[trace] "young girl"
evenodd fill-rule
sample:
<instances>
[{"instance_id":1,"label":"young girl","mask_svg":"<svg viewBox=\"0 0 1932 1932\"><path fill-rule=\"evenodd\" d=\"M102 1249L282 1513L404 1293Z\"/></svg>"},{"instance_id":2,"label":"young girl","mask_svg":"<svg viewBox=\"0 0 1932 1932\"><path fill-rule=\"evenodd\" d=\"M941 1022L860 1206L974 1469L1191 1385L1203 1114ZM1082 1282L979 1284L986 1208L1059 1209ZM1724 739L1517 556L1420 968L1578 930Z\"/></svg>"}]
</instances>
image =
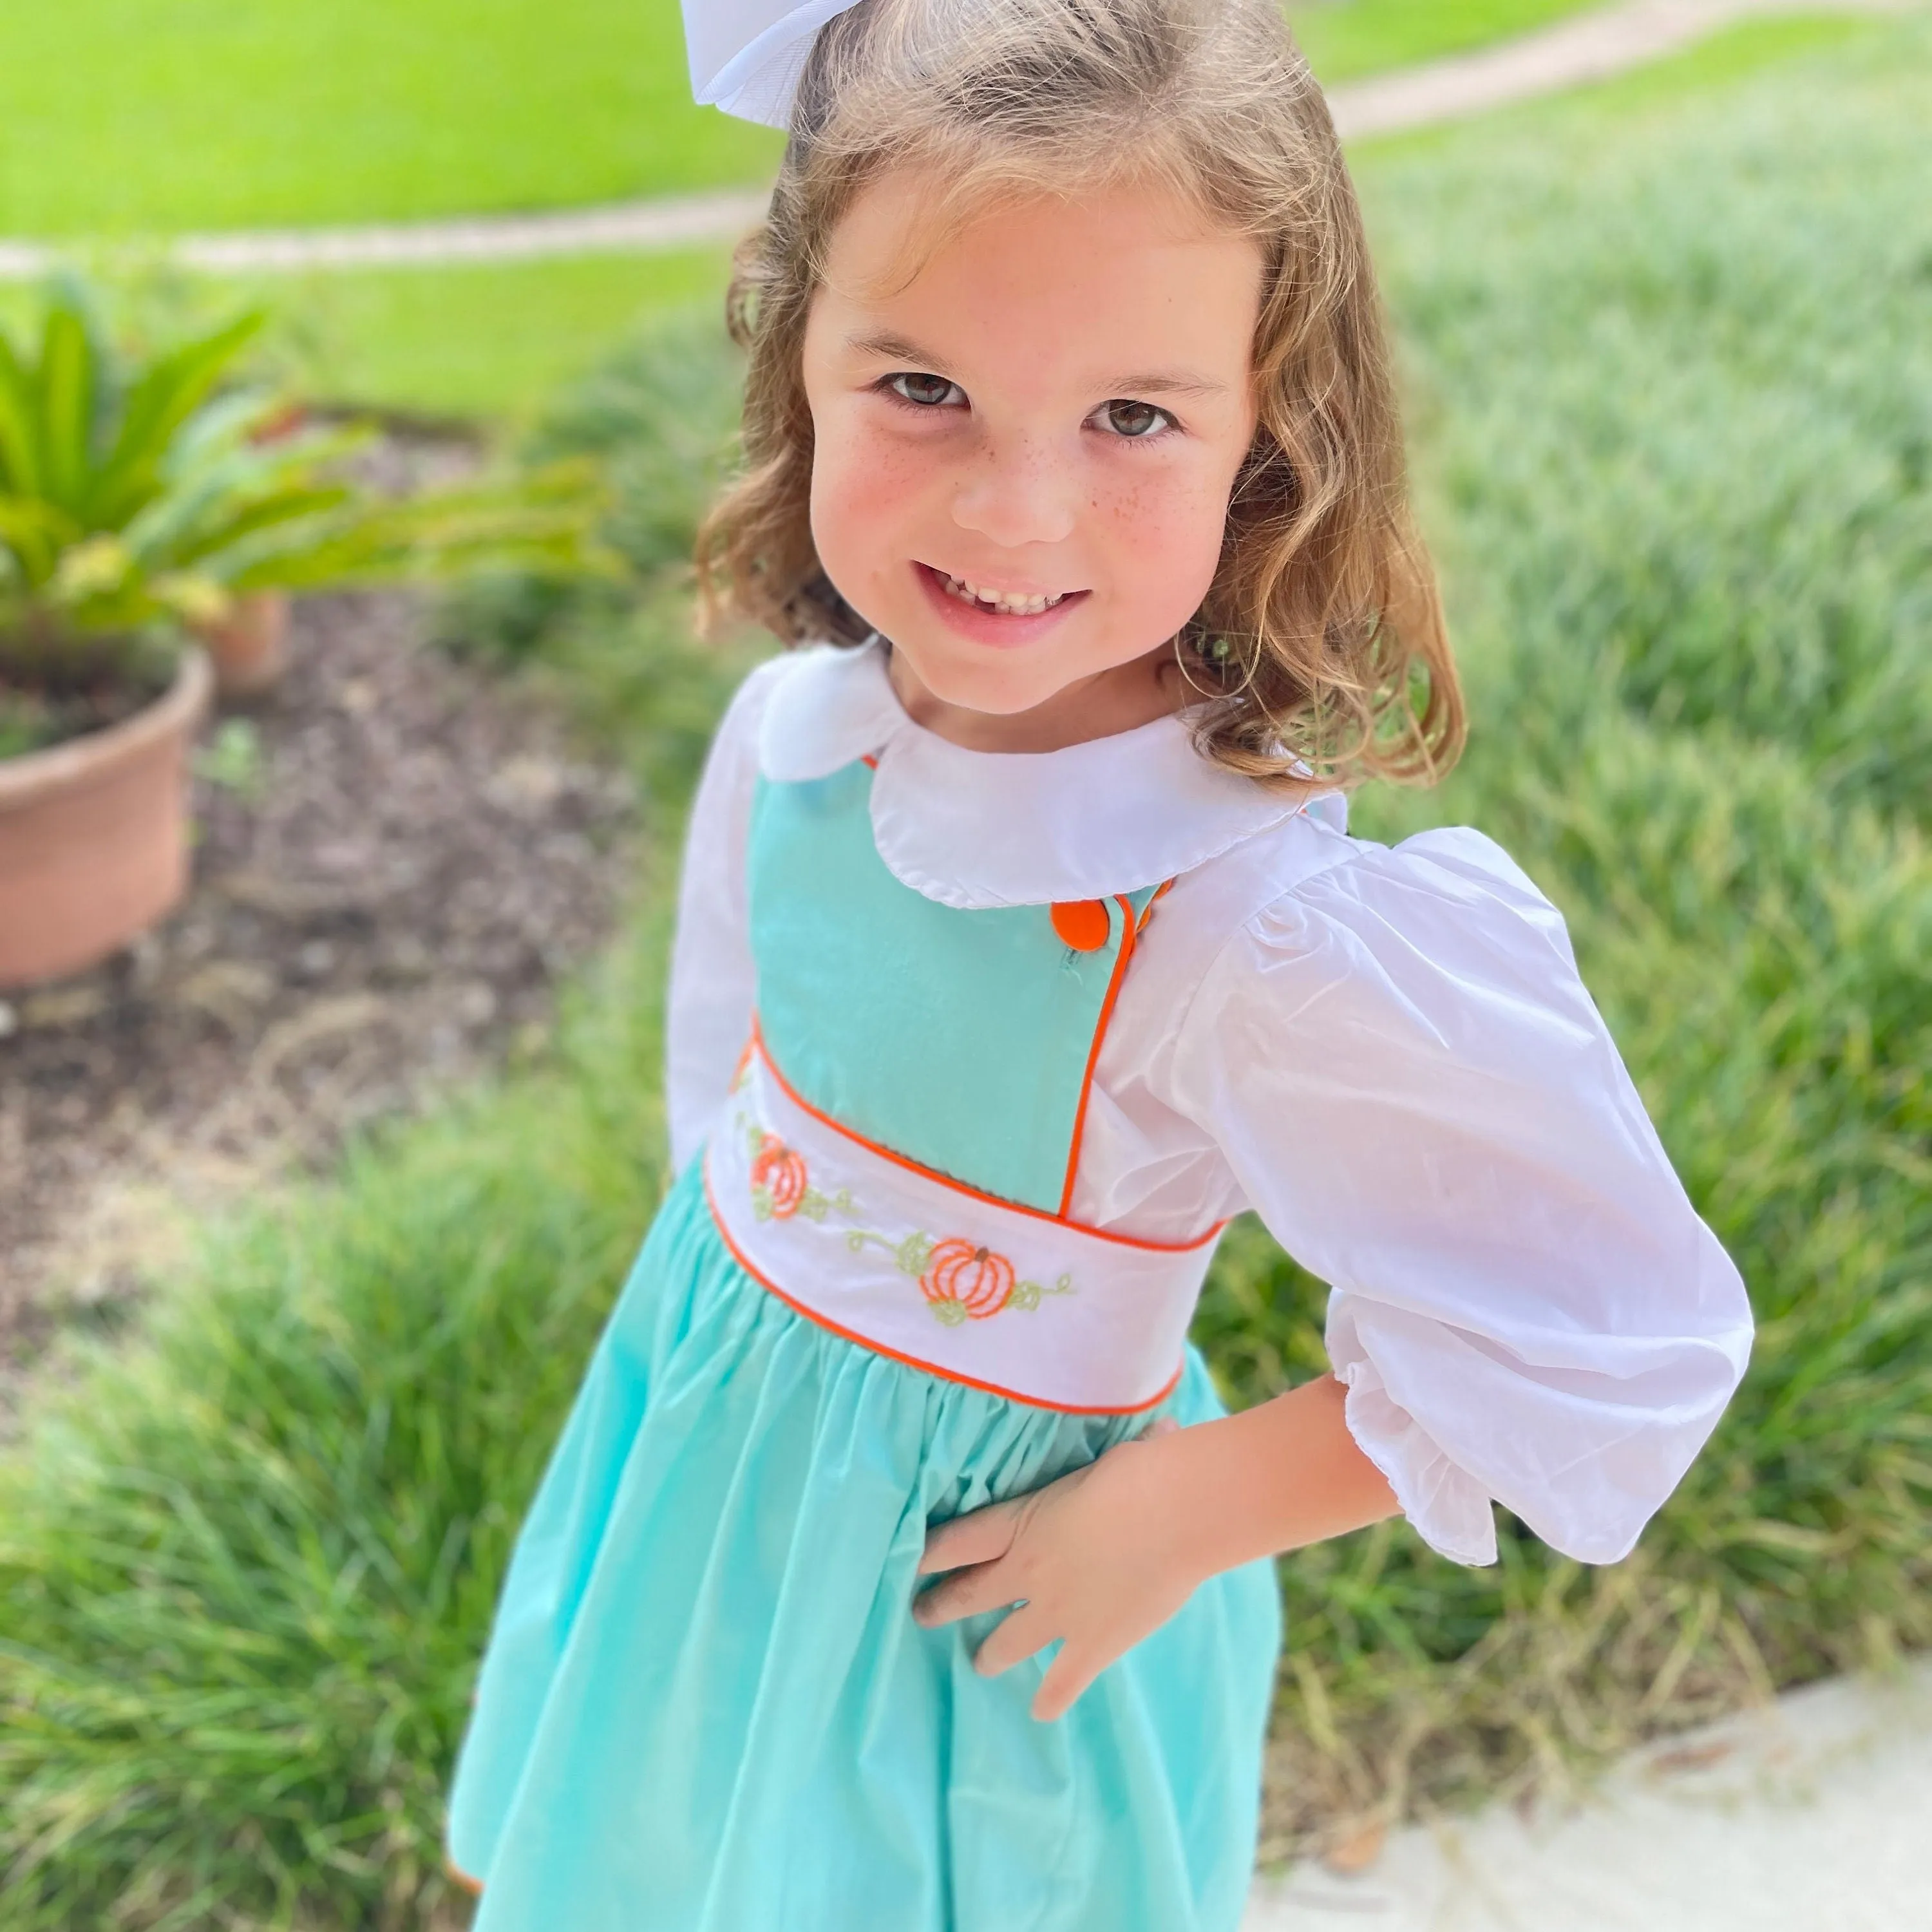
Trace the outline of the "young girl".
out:
<instances>
[{"instance_id":1,"label":"young girl","mask_svg":"<svg viewBox=\"0 0 1932 1932\"><path fill-rule=\"evenodd\" d=\"M1743 1368L1750 1324L1738 1278L1684 1196L1574 966L1560 917L1502 852L1471 830L1432 832L1392 850L1346 836L1344 787L1439 772L1459 742L1460 705L1432 580L1405 512L1398 430L1358 214L1321 99L1268 0L820 0L781 21L693 20L694 65L712 98L790 127L769 222L742 253L731 312L750 355L743 470L704 539L713 596L802 647L754 673L721 728L692 822L672 987L668 1077L676 1180L598 1350L512 1565L453 1796L452 1859L481 1888L478 1932L1226 1932L1243 1916L1279 1631L1270 1556L1400 1511L1430 1546L1464 1563L1494 1559L1493 1502L1580 1560L1622 1557L1706 1437ZM1229 1418L1184 1336L1218 1231L1246 1207L1331 1287L1329 1376Z\"/></svg>"}]
</instances>

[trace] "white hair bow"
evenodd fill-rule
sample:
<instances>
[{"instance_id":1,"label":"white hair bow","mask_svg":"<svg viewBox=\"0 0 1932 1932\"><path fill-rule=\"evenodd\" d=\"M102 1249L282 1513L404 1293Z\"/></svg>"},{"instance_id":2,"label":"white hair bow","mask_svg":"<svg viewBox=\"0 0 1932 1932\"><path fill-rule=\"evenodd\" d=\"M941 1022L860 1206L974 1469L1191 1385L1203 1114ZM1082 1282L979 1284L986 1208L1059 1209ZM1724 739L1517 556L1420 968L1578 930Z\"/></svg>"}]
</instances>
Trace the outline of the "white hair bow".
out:
<instances>
[{"instance_id":1,"label":"white hair bow","mask_svg":"<svg viewBox=\"0 0 1932 1932\"><path fill-rule=\"evenodd\" d=\"M782 0L683 0L683 14L694 96L700 104L715 105L734 116L782 128L788 125L796 86L814 37L820 27L856 3L856 0L811 0L788 8Z\"/></svg>"}]
</instances>

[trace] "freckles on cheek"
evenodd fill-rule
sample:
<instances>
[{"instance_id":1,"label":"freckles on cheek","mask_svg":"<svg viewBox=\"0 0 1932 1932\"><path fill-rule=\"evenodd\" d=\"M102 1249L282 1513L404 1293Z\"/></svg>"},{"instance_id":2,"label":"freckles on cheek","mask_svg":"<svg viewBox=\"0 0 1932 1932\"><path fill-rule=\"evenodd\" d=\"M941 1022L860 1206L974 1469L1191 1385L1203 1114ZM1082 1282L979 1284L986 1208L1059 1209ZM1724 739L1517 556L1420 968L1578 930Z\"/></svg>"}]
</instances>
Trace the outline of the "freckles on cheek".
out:
<instances>
[{"instance_id":1,"label":"freckles on cheek","mask_svg":"<svg viewBox=\"0 0 1932 1932\"><path fill-rule=\"evenodd\" d=\"M1203 593L1218 562L1226 521L1224 499L1199 486L1163 481L1125 484L1093 506L1108 534L1110 550L1131 578L1142 584L1190 584Z\"/></svg>"},{"instance_id":2,"label":"freckles on cheek","mask_svg":"<svg viewBox=\"0 0 1932 1932\"><path fill-rule=\"evenodd\" d=\"M832 537L839 547L848 548L884 541L891 526L903 520L923 481L916 455L883 440L860 437L829 447L821 441L814 455L813 494L814 526L823 526L821 540Z\"/></svg>"},{"instance_id":3,"label":"freckles on cheek","mask_svg":"<svg viewBox=\"0 0 1932 1932\"><path fill-rule=\"evenodd\" d=\"M851 501L862 504L868 514L879 514L894 507L903 509L923 484L922 467L914 454L888 445L873 450L866 460L848 467L846 483Z\"/></svg>"}]
</instances>

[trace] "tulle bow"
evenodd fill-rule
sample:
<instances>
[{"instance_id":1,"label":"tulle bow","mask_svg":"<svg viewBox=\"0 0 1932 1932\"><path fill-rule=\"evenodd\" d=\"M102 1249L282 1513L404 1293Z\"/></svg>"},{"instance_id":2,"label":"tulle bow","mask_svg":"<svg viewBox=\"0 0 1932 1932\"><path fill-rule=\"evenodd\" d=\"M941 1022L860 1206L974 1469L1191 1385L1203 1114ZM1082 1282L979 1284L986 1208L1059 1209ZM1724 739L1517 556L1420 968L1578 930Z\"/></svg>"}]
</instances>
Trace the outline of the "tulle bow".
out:
<instances>
[{"instance_id":1,"label":"tulle bow","mask_svg":"<svg viewBox=\"0 0 1932 1932\"><path fill-rule=\"evenodd\" d=\"M818 28L854 4L856 0L812 0L788 8L779 0L684 0L683 14L694 96L700 104L714 105L734 116L778 128L786 127L799 75Z\"/></svg>"}]
</instances>

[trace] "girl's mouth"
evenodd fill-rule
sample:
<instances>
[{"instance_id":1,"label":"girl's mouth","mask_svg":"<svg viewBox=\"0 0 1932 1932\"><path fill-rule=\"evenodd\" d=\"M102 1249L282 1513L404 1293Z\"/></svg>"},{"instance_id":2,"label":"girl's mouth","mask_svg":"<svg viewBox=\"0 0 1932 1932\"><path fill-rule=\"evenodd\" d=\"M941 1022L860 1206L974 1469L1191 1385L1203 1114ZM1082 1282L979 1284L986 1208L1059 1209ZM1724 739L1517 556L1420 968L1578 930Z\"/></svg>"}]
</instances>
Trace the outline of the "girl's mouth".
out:
<instances>
[{"instance_id":1,"label":"girl's mouth","mask_svg":"<svg viewBox=\"0 0 1932 1932\"><path fill-rule=\"evenodd\" d=\"M1017 645L1055 626L1061 617L1090 594L1087 590L1015 591L976 583L921 562L915 566L932 602L950 627L978 642Z\"/></svg>"},{"instance_id":2,"label":"girl's mouth","mask_svg":"<svg viewBox=\"0 0 1932 1932\"><path fill-rule=\"evenodd\" d=\"M946 593L966 603L1004 615L1016 616L1034 615L1058 604L1069 593L1064 592L1035 594L1005 592L944 573L937 573Z\"/></svg>"}]
</instances>

